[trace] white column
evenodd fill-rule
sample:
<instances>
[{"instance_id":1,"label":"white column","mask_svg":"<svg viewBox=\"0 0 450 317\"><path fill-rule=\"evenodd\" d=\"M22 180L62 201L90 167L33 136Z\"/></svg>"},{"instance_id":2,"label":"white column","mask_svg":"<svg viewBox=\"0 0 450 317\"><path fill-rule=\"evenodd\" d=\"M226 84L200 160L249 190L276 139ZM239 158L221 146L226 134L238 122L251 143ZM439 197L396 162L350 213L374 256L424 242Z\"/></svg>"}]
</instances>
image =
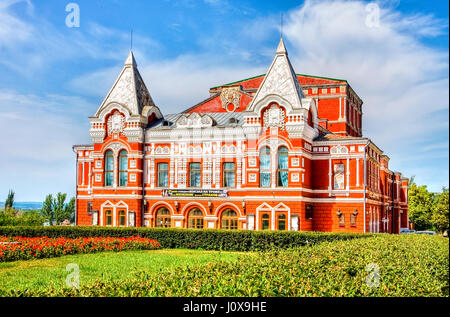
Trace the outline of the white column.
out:
<instances>
[{"instance_id":1,"label":"white column","mask_svg":"<svg viewBox=\"0 0 450 317\"><path fill-rule=\"evenodd\" d=\"M357 158L356 161L356 186L359 187L359 158Z\"/></svg>"},{"instance_id":2,"label":"white column","mask_svg":"<svg viewBox=\"0 0 450 317\"><path fill-rule=\"evenodd\" d=\"M349 191L350 187L349 179L350 173L350 167L349 163L350 161L348 157L347 160L347 171L346 175L347 180L346 184L347 182L346 190Z\"/></svg>"},{"instance_id":3,"label":"white column","mask_svg":"<svg viewBox=\"0 0 450 317\"><path fill-rule=\"evenodd\" d=\"M271 213L272 216L271 219L272 217L271 222L271 230L275 230L275 210L273 207Z\"/></svg>"},{"instance_id":4,"label":"white column","mask_svg":"<svg viewBox=\"0 0 450 317\"><path fill-rule=\"evenodd\" d=\"M332 167L331 158L329 158L329 174L328 172L329 176L329 191L331 191L332 187Z\"/></svg>"}]
</instances>

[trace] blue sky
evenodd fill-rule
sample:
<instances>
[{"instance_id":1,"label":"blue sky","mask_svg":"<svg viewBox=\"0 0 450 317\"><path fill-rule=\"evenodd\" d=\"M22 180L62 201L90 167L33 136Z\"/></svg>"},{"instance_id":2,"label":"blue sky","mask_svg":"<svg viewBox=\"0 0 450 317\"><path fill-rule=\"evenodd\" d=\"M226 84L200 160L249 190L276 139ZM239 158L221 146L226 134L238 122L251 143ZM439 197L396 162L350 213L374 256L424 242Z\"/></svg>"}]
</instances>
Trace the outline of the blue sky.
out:
<instances>
[{"instance_id":1,"label":"blue sky","mask_svg":"<svg viewBox=\"0 0 450 317\"><path fill-rule=\"evenodd\" d=\"M65 23L67 1L0 0L0 148L0 201L5 198L9 189L15 189L17 201L42 201L46 194L61 191L74 195L75 164L72 144L90 144L88 116L94 113L118 75L130 48L130 30L134 29L133 48L140 71L155 101L165 114L180 111L207 97L209 87L264 73L270 64L280 35L280 12L284 15L283 32L290 58L296 72L301 73L347 79L364 102L363 132L391 157L390 168L401 171L407 177L415 175L417 182L437 191L448 184L449 80L448 1L307 1L193 0L177 1L99 0L73 1L80 7L80 28L68 28ZM377 4L380 13L377 25L367 25L370 5Z\"/></svg>"}]
</instances>

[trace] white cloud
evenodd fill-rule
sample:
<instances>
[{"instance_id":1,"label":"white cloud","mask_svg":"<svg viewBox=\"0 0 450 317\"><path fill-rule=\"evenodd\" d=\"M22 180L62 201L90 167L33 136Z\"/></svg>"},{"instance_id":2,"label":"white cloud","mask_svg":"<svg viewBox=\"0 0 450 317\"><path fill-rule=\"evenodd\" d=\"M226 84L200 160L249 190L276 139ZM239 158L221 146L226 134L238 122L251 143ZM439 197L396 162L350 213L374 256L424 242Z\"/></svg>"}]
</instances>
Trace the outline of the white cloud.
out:
<instances>
[{"instance_id":1,"label":"white cloud","mask_svg":"<svg viewBox=\"0 0 450 317\"><path fill-rule=\"evenodd\" d=\"M131 31L122 31L90 22L83 23L80 28L68 28L54 25L42 18L34 12L31 2L26 0L11 0L2 3L0 7L0 49L2 49L2 56L0 63L25 77L34 77L38 71L48 71L50 67L54 67L57 62L68 61L72 62L78 58L84 58L119 61L123 58L116 52L127 52L130 47ZM153 51L159 47L159 43L145 36L140 35L135 32L133 36L133 41L143 48L149 48ZM23 13L27 18L19 18L15 10L22 7L28 8ZM62 11L62 17L66 12Z\"/></svg>"},{"instance_id":2,"label":"white cloud","mask_svg":"<svg viewBox=\"0 0 450 317\"><path fill-rule=\"evenodd\" d=\"M14 91L0 90L0 139L0 147L2 151L0 158L0 180L0 193L6 193L9 188L13 188L17 192L17 201L30 200L42 201L47 193L62 191L74 195L74 180L75 171L74 167L75 157L71 147L81 142L90 142L88 131L90 126L85 114L94 111L92 105L79 97L74 97L58 95L49 95L39 96L31 94L21 94Z\"/></svg>"},{"instance_id":3,"label":"white cloud","mask_svg":"<svg viewBox=\"0 0 450 317\"><path fill-rule=\"evenodd\" d=\"M303 6L289 13L284 32L292 48L287 47L296 72L347 79L364 102L363 109L363 122L364 134L369 137L391 157L391 166L409 176L414 173L414 157L424 144L428 150L426 154L431 158L436 156L448 162L448 155L443 157L441 153L436 153L433 144L448 140L448 112L449 106L448 51L438 50L425 45L419 39L423 37L443 34L447 26L443 21L434 19L433 16L416 14L407 16L386 7L381 7L379 27L367 27L366 22L367 13L366 8L367 2L357 1L306 1ZM439 190L438 182L443 182L441 177L438 181L428 180L434 189ZM416 180L422 182L421 175L417 175ZM445 179L448 185L448 166ZM424 156L422 163L428 161Z\"/></svg>"},{"instance_id":4,"label":"white cloud","mask_svg":"<svg viewBox=\"0 0 450 317\"><path fill-rule=\"evenodd\" d=\"M284 28L290 58L297 72L347 79L364 102L364 134L369 137L391 157L391 167L399 170L407 176L416 175L416 181L430 184L435 191L443 184L448 184L448 168L443 163L448 162L448 62L448 53L425 45L421 39L445 33L442 22L429 15L403 15L392 8L382 7L379 28L368 28L365 24L366 14L366 1L306 1L302 6L288 12ZM9 166L1 171L0 179L5 180L0 192L6 192L9 185L20 179L18 194L26 196L25 200L41 200L46 193L60 190L70 192L75 175L71 145L89 141L87 117L94 113L119 74L129 44L128 31L115 30L96 24L90 24L80 32L73 32L69 38L62 30L57 31L49 24L28 12L34 23L17 18L9 9L20 1L0 2L0 48L4 48L0 62L27 75L32 68L49 66L44 62L55 56L65 60L74 56L117 60L117 66L94 70L69 82L68 87L73 93L96 101L92 104L79 97L52 95L25 94L14 91L0 91L0 132L3 136L0 145L9 153L0 157L0 166ZM214 54L206 49L199 53L188 53L171 59L151 60L144 50L135 52L140 71L154 99L164 114L181 111L206 98L210 87L264 73L269 66L278 40L272 37L279 17L269 16L243 20L239 35L228 30L217 30L220 36L210 34L197 40L201 47L209 47L211 42L223 44L224 49ZM106 50L102 38L115 37L121 41L123 49ZM155 48L159 47L158 43L137 36L135 39ZM264 67L259 67L261 58L266 60ZM269 48L264 44L273 39ZM45 184L40 188L36 189L36 184Z\"/></svg>"},{"instance_id":5,"label":"white cloud","mask_svg":"<svg viewBox=\"0 0 450 317\"><path fill-rule=\"evenodd\" d=\"M259 67L240 67L236 65L229 66L218 64L211 56L189 55L180 56L172 60L166 60L154 62L150 62L142 55L142 60L136 57L140 72L154 100L164 114L172 113L182 111L203 100L209 97L209 89L214 86L264 73L267 69ZM116 79L120 72L121 67L114 67L112 68L102 69L93 73L87 74L71 81L69 85L73 91L80 91L89 95L95 95L99 99L104 98Z\"/></svg>"}]
</instances>

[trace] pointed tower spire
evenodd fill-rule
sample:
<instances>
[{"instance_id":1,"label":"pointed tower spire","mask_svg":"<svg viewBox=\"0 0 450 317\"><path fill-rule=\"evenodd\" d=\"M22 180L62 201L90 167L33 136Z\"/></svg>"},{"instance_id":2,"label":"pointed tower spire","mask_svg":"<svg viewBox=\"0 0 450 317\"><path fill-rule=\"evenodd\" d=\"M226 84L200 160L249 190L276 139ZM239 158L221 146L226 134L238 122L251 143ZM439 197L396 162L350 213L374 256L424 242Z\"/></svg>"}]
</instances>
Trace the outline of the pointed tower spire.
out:
<instances>
[{"instance_id":1,"label":"pointed tower spire","mask_svg":"<svg viewBox=\"0 0 450 317\"><path fill-rule=\"evenodd\" d=\"M276 52L277 56L279 54L285 54L286 56L288 55L287 52L284 42L282 38L280 38L280 41L277 48Z\"/></svg>"},{"instance_id":2,"label":"pointed tower spire","mask_svg":"<svg viewBox=\"0 0 450 317\"><path fill-rule=\"evenodd\" d=\"M131 50L125 62L123 69L106 97L102 103L96 114L97 117L103 109L107 107L112 103L117 103L126 107L131 115L141 115L144 107L156 107L148 90L137 68L137 64L132 51Z\"/></svg>"},{"instance_id":3,"label":"pointed tower spire","mask_svg":"<svg viewBox=\"0 0 450 317\"><path fill-rule=\"evenodd\" d=\"M304 96L296 75L289 60L287 51L283 39L281 38L273 61L263 81L255 95L248 109L254 111L258 103L266 97L270 95L275 95L281 97L289 102L294 109L298 109L302 107L301 101Z\"/></svg>"},{"instance_id":4,"label":"pointed tower spire","mask_svg":"<svg viewBox=\"0 0 450 317\"><path fill-rule=\"evenodd\" d=\"M137 64L135 60L134 55L132 51L131 50L124 64L126 66L132 66L137 67Z\"/></svg>"}]
</instances>

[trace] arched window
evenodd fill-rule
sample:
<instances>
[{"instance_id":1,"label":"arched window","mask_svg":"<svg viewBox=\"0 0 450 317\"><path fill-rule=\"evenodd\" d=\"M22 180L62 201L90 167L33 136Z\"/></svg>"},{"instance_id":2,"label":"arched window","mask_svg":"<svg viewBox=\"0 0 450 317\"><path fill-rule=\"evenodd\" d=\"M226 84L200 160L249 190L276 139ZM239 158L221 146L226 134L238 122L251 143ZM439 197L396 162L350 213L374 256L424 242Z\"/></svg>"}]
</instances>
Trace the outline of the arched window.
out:
<instances>
[{"instance_id":1,"label":"arched window","mask_svg":"<svg viewBox=\"0 0 450 317\"><path fill-rule=\"evenodd\" d=\"M271 157L270 148L266 146L261 149L260 154L260 187L270 187L271 185Z\"/></svg>"},{"instance_id":2,"label":"arched window","mask_svg":"<svg viewBox=\"0 0 450 317\"><path fill-rule=\"evenodd\" d=\"M107 186L111 186L113 185L114 173L114 158L113 153L111 150L107 150L105 154L105 176L104 185Z\"/></svg>"},{"instance_id":3,"label":"arched window","mask_svg":"<svg viewBox=\"0 0 450 317\"><path fill-rule=\"evenodd\" d=\"M278 213L277 222L277 226L278 230L286 230L286 215L283 213L279 214Z\"/></svg>"},{"instance_id":4,"label":"arched window","mask_svg":"<svg viewBox=\"0 0 450 317\"><path fill-rule=\"evenodd\" d=\"M156 227L165 228L170 228L171 226L171 218L170 211L166 208L163 207L163 208L158 209L157 213L156 214Z\"/></svg>"},{"instance_id":5,"label":"arched window","mask_svg":"<svg viewBox=\"0 0 450 317\"><path fill-rule=\"evenodd\" d=\"M122 227L126 226L126 214L125 210L120 210L119 213L119 226L123 226Z\"/></svg>"},{"instance_id":6,"label":"arched window","mask_svg":"<svg viewBox=\"0 0 450 317\"><path fill-rule=\"evenodd\" d=\"M121 150L119 154L119 186L127 186L128 176L128 160L127 153L125 150Z\"/></svg>"},{"instance_id":7,"label":"arched window","mask_svg":"<svg viewBox=\"0 0 450 317\"><path fill-rule=\"evenodd\" d=\"M105 214L105 225L108 226L112 226L112 212L111 210L107 210Z\"/></svg>"},{"instance_id":8,"label":"arched window","mask_svg":"<svg viewBox=\"0 0 450 317\"><path fill-rule=\"evenodd\" d=\"M277 177L277 186L282 187L287 187L288 185L288 149L283 146L278 149L278 156Z\"/></svg>"},{"instance_id":9,"label":"arched window","mask_svg":"<svg viewBox=\"0 0 450 317\"><path fill-rule=\"evenodd\" d=\"M222 229L238 229L238 218L237 214L234 210L230 209L226 209L222 214Z\"/></svg>"},{"instance_id":10,"label":"arched window","mask_svg":"<svg viewBox=\"0 0 450 317\"><path fill-rule=\"evenodd\" d=\"M261 217L261 226L262 230L269 230L270 228L270 215L267 213L263 213Z\"/></svg>"},{"instance_id":11,"label":"arched window","mask_svg":"<svg viewBox=\"0 0 450 317\"><path fill-rule=\"evenodd\" d=\"M188 228L202 229L204 225L203 216L203 214L201 210L197 208L193 208L189 213L188 220Z\"/></svg>"}]
</instances>

